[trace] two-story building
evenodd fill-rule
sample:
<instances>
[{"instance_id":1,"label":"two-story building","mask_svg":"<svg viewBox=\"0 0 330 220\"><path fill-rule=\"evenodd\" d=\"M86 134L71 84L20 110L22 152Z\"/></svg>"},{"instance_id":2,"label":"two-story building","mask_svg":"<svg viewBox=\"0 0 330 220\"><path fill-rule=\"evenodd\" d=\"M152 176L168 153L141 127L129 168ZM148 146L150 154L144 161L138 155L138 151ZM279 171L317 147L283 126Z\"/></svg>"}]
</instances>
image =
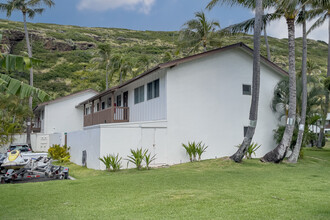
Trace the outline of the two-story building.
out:
<instances>
[{"instance_id":1,"label":"two-story building","mask_svg":"<svg viewBox=\"0 0 330 220\"><path fill-rule=\"evenodd\" d=\"M142 147L157 155L154 164L174 164L189 161L182 144L191 141L202 141L209 146L203 157L205 159L232 155L237 150L234 146L240 144L249 123L249 111L251 102L253 50L242 43L236 44L158 65L142 74L122 84L94 96L79 104L84 110L84 130L68 133L68 143L71 148L72 161L81 165L83 151L87 151L87 166L96 169L104 168L98 158L108 154L118 154L125 159L130 154L130 150ZM261 79L258 126L253 141L263 146L257 151L259 157L275 147L275 143L273 139L273 131L278 125L277 117L270 108L275 85L288 73L262 56L261 61Z\"/></svg>"}]
</instances>

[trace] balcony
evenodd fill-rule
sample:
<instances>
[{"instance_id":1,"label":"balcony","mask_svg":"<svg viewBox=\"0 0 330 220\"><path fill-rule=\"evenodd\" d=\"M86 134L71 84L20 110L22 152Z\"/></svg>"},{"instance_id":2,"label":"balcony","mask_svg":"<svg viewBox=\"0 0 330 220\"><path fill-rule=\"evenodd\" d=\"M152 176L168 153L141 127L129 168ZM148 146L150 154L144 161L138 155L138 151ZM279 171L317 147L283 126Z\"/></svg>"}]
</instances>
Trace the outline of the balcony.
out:
<instances>
[{"instance_id":1,"label":"balcony","mask_svg":"<svg viewBox=\"0 0 330 220\"><path fill-rule=\"evenodd\" d=\"M129 107L113 107L89 114L84 116L84 127L89 126L101 124L112 123L116 123L129 122Z\"/></svg>"},{"instance_id":2,"label":"balcony","mask_svg":"<svg viewBox=\"0 0 330 220\"><path fill-rule=\"evenodd\" d=\"M39 121L32 123L32 132L35 133L40 133L41 131L41 122Z\"/></svg>"}]
</instances>

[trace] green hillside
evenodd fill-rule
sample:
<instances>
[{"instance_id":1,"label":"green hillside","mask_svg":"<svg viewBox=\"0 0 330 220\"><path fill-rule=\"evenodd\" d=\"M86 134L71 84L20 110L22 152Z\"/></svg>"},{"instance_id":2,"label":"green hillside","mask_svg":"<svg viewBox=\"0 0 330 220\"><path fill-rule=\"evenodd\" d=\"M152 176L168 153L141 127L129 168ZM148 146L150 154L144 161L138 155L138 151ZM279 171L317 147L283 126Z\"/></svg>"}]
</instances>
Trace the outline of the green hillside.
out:
<instances>
[{"instance_id":1,"label":"green hillside","mask_svg":"<svg viewBox=\"0 0 330 220\"><path fill-rule=\"evenodd\" d=\"M144 70L164 61L165 52L173 52L177 47L178 32L142 31L137 31L124 29L106 28L88 28L84 27L37 23L35 24L29 23L28 26L32 40L33 56L44 61L42 64L35 68L35 86L47 91L54 98L68 94L82 89L91 88L101 91L105 88L105 71L89 61L97 56L97 45L106 43L111 45L113 49L113 54L121 54L131 61L134 65L135 74L140 73ZM0 20L0 28L3 34L3 44L7 45L10 52L19 55L26 55L26 45L24 37L23 26L22 22L14 22L6 20ZM314 72L318 74L325 74L327 58L327 43L320 41L308 40L308 58L314 62ZM272 60L285 69L287 69L288 58L287 39L282 39L270 38L269 41L271 46ZM253 45L252 36L248 35L239 35L233 36L223 37L222 46L233 44L239 42L243 42L252 48ZM301 65L301 50L302 44L301 39L297 39L297 67L298 73ZM9 73L16 78L27 81L28 77L28 73ZM147 66L138 61L142 58L146 58L151 62ZM115 76L110 86L118 84L118 76ZM266 56L266 49L263 41L262 52ZM186 56L181 54L175 58ZM132 78L131 73L126 79Z\"/></svg>"}]
</instances>

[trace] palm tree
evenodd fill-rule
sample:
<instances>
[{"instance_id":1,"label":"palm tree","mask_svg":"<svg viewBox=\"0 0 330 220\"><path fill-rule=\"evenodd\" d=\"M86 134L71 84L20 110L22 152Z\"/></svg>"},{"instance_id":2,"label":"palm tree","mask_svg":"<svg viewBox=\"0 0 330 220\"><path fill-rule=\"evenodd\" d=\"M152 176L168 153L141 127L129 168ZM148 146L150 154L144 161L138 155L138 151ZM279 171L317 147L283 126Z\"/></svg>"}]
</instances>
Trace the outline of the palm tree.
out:
<instances>
[{"instance_id":1,"label":"palm tree","mask_svg":"<svg viewBox=\"0 0 330 220\"><path fill-rule=\"evenodd\" d=\"M119 77L118 81L120 85L126 78L128 74L132 73L133 64L132 63L127 57L124 57L120 55L114 55L112 58L112 70L111 79L116 73Z\"/></svg>"},{"instance_id":2,"label":"palm tree","mask_svg":"<svg viewBox=\"0 0 330 220\"><path fill-rule=\"evenodd\" d=\"M321 26L327 19L329 23L328 26L328 55L327 74L327 78L329 78L330 76L330 1L326 0L313 0L312 6L313 6L312 10L310 10L309 14L311 19L312 18L319 17L316 21L311 27L308 32L309 33L315 29L320 26ZM321 130L319 134L319 138L317 146L320 147L322 146L322 141L324 133L324 125L329 106L329 91L327 91L325 102L325 107L324 112L322 115L322 121Z\"/></svg>"},{"instance_id":3,"label":"palm tree","mask_svg":"<svg viewBox=\"0 0 330 220\"><path fill-rule=\"evenodd\" d=\"M24 27L25 33L26 42L28 53L29 58L32 58L32 51L28 33L27 26L27 15L30 19L34 18L36 14L42 14L44 10L44 8L37 8L41 5L44 4L49 7L51 7L55 5L54 1L52 0L7 0L7 4L1 3L0 6L0 10L8 12L7 13L7 17L10 17L13 11L21 11L23 16ZM31 128L32 118L28 118L27 135L27 145L28 143L31 147ZM33 86L33 67L31 67L30 70L30 86ZM29 104L31 111L32 109L32 97L30 97L29 100Z\"/></svg>"},{"instance_id":4,"label":"palm tree","mask_svg":"<svg viewBox=\"0 0 330 220\"><path fill-rule=\"evenodd\" d=\"M251 2L254 6L256 13L255 12L254 31L254 43L253 66L253 76L252 97L249 120L250 118L250 126L249 126L243 141L238 150L235 154L229 157L236 162L241 162L247 150L250 145L256 129L258 114L259 93L260 89L260 37L262 25L263 5L262 0L256 0L255 2ZM215 4L219 3L219 0L213 0L208 4L207 8L212 9L215 5ZM232 1L232 3L242 3L237 1ZM221 1L224 2L226 1Z\"/></svg>"},{"instance_id":5,"label":"palm tree","mask_svg":"<svg viewBox=\"0 0 330 220\"><path fill-rule=\"evenodd\" d=\"M100 44L102 45L98 45L99 50L98 53L99 57L95 58L92 59L91 62L95 62L99 63L101 67L105 67L106 71L106 90L108 90L109 86L109 72L111 65L111 48L109 44Z\"/></svg>"},{"instance_id":6,"label":"palm tree","mask_svg":"<svg viewBox=\"0 0 330 220\"><path fill-rule=\"evenodd\" d=\"M295 122L296 116L296 80L295 57L295 22L298 15L304 5L309 1L293 0L288 1L280 0L276 6L275 14L284 16L287 22L288 30L289 57L289 95L290 93L289 104L288 117L286 125L284 134L282 140L278 146L273 150L266 154L260 161L267 162L273 162L277 163L282 161L284 158L288 148L291 142L294 129Z\"/></svg>"},{"instance_id":7,"label":"palm tree","mask_svg":"<svg viewBox=\"0 0 330 220\"><path fill-rule=\"evenodd\" d=\"M320 107L324 101L324 91L322 83L319 83L318 77L312 76L308 76L306 81L308 82L307 87L307 96L305 114L306 121L305 119L304 129L301 142L305 144L310 135L304 136L309 133L309 128L314 125L320 118L320 114L322 109ZM285 121L288 117L289 93L289 78L285 78L276 85L274 92L274 95L272 101L272 110L278 114L281 121ZM304 97L303 92L305 85L301 84L302 79L298 77L297 80L297 119L302 118L303 110L302 105ZM298 151L295 156L298 157L299 155L300 149L296 147L299 138L299 134L301 127L301 120L298 126L296 122L295 127L297 137L290 146L293 147L293 151ZM277 141L280 142L282 137L281 135L277 135L281 137L276 137ZM295 160L288 162L296 162Z\"/></svg>"},{"instance_id":8,"label":"palm tree","mask_svg":"<svg viewBox=\"0 0 330 220\"><path fill-rule=\"evenodd\" d=\"M217 28L221 28L219 22L214 20L210 21L207 20L204 12L195 12L195 19L190 20L186 22L181 30L180 41L181 47L188 48L192 48L189 53L198 51L201 45L205 51L207 51L208 46L220 46L221 44L216 33Z\"/></svg>"},{"instance_id":9,"label":"palm tree","mask_svg":"<svg viewBox=\"0 0 330 220\"><path fill-rule=\"evenodd\" d=\"M228 27L223 29L221 32L234 34L244 32L244 33L248 33L251 31L253 31L254 27L255 18L252 18L237 24L231 25ZM210 10L215 6L215 5L223 3L222 4L226 3L232 5L241 5L247 8L254 9L255 9L256 5L254 4L256 4L254 0L212 0L207 6L206 8ZM267 53L267 59L271 61L271 56L267 33L266 28L269 21L268 19L269 15L263 15L263 19L262 17L263 22L262 29L264 33L264 36ZM274 5L274 0L263 0L263 9L265 9Z\"/></svg>"},{"instance_id":10,"label":"palm tree","mask_svg":"<svg viewBox=\"0 0 330 220\"><path fill-rule=\"evenodd\" d=\"M303 35L303 40L302 61L302 72L301 76L302 80L302 103L300 118L298 135L295 147L294 148L292 153L288 159L288 162L292 163L296 163L298 159L303 139L303 137L305 129L306 118L307 102L307 40L306 19L306 13L305 6L303 6L300 15L303 25L302 23Z\"/></svg>"},{"instance_id":11,"label":"palm tree","mask_svg":"<svg viewBox=\"0 0 330 220\"><path fill-rule=\"evenodd\" d=\"M1 123L0 132L0 146L6 144L12 140L13 135L23 132L24 126L24 120L32 115L32 112L24 101L17 96L12 95L8 94L0 93L0 125Z\"/></svg>"}]
</instances>

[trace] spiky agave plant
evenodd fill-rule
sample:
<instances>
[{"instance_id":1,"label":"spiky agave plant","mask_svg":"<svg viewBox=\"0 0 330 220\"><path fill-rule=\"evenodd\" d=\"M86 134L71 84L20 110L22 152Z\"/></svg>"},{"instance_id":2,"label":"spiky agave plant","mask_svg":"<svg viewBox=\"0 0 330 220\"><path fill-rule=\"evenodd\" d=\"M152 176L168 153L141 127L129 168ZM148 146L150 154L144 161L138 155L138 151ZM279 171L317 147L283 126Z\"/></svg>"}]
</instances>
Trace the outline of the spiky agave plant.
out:
<instances>
[{"instance_id":1,"label":"spiky agave plant","mask_svg":"<svg viewBox=\"0 0 330 220\"><path fill-rule=\"evenodd\" d=\"M141 148L139 149L137 148L136 150L130 149L131 155L127 156L128 157L128 161L127 165L130 162L134 164L135 164L136 167L139 171L142 167L142 163L146 153L146 151Z\"/></svg>"},{"instance_id":2,"label":"spiky agave plant","mask_svg":"<svg viewBox=\"0 0 330 220\"><path fill-rule=\"evenodd\" d=\"M198 155L198 161L202 160L201 159L202 154L205 152L208 147L209 146L207 146L201 142L200 142L197 144L196 151Z\"/></svg>"},{"instance_id":3,"label":"spiky agave plant","mask_svg":"<svg viewBox=\"0 0 330 220\"><path fill-rule=\"evenodd\" d=\"M99 158L99 160L103 162L103 164L107 167L105 168L109 171L111 171L111 159L110 155L105 155L107 156L103 156L103 158Z\"/></svg>"},{"instance_id":4,"label":"spiky agave plant","mask_svg":"<svg viewBox=\"0 0 330 220\"><path fill-rule=\"evenodd\" d=\"M151 163L152 162L156 160L156 154L152 156L151 157L151 153L148 154L148 150L146 150L145 153L144 160L146 164L146 167L149 171L150 167L149 166Z\"/></svg>"},{"instance_id":5,"label":"spiky agave plant","mask_svg":"<svg viewBox=\"0 0 330 220\"><path fill-rule=\"evenodd\" d=\"M255 157L256 155L256 151L262 146L257 144L259 143L251 143L251 144L248 148L246 153L245 154L245 155L247 159L251 159L252 157L252 153Z\"/></svg>"},{"instance_id":6,"label":"spiky agave plant","mask_svg":"<svg viewBox=\"0 0 330 220\"><path fill-rule=\"evenodd\" d=\"M193 161L192 155L193 156L191 148L189 144L188 142L188 145L184 144L181 145L185 148L187 154L189 155L190 161L190 162L194 162Z\"/></svg>"},{"instance_id":7,"label":"spiky agave plant","mask_svg":"<svg viewBox=\"0 0 330 220\"><path fill-rule=\"evenodd\" d=\"M120 170L121 166L121 162L122 158L118 156L120 155L118 153L115 157L115 155L109 155L110 157L110 165L112 168L112 169L114 172Z\"/></svg>"}]
</instances>

